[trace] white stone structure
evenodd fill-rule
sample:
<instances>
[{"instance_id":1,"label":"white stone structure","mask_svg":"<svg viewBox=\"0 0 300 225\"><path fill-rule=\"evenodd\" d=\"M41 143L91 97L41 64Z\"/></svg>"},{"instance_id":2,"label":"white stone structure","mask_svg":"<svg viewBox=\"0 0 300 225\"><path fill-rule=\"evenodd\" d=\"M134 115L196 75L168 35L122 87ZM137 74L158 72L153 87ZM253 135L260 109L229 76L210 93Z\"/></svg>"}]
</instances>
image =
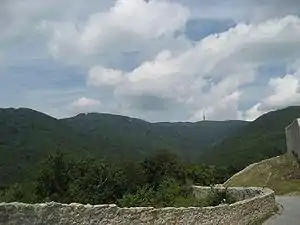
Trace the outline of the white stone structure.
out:
<instances>
[{"instance_id":1,"label":"white stone structure","mask_svg":"<svg viewBox=\"0 0 300 225\"><path fill-rule=\"evenodd\" d=\"M300 119L295 119L292 123L285 128L286 138L287 149L288 153L291 153L295 155L300 159Z\"/></svg>"}]
</instances>

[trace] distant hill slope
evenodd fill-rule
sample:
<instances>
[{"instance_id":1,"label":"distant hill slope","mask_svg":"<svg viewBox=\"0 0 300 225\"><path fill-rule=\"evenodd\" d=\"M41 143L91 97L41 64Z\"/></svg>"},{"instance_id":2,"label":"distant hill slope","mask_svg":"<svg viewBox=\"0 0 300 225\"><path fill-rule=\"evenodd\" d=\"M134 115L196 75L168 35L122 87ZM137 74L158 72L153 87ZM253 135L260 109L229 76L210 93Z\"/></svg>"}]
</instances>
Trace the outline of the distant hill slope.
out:
<instances>
[{"instance_id":1,"label":"distant hill slope","mask_svg":"<svg viewBox=\"0 0 300 225\"><path fill-rule=\"evenodd\" d=\"M223 184L226 186L255 186L268 187L274 190L277 195L296 193L300 194L300 170L299 165L296 160L293 156L289 156L287 154L273 158L267 159L249 166L242 171L232 177Z\"/></svg>"},{"instance_id":2,"label":"distant hill slope","mask_svg":"<svg viewBox=\"0 0 300 225\"><path fill-rule=\"evenodd\" d=\"M77 152L79 155L86 154L84 150L87 146L86 141L75 131L60 121L49 116L33 110L24 108L16 109L8 108L10 109L0 109L0 185L8 181L9 181L26 168L33 165L50 152L59 148L65 151Z\"/></svg>"},{"instance_id":3,"label":"distant hill slope","mask_svg":"<svg viewBox=\"0 0 300 225\"><path fill-rule=\"evenodd\" d=\"M75 157L80 157L88 155L99 157L106 157L110 159L122 159L126 157L139 158L152 153L158 150L169 150L178 154L187 160L196 159L199 154L205 150L209 150L214 144L237 131L247 123L242 121L208 122L209 121L194 123L150 123L142 120L121 116L114 115L93 113L87 114L81 114L71 118L59 120L39 112L29 109L24 108L16 109L11 108L7 109L0 109L0 185L17 180L21 177L27 179L37 164L42 159L50 152L59 149Z\"/></svg>"},{"instance_id":4,"label":"distant hill slope","mask_svg":"<svg viewBox=\"0 0 300 225\"><path fill-rule=\"evenodd\" d=\"M295 119L295 118L300 117L300 106L293 106L287 108L267 113L263 115L243 128L237 135L228 138L217 145L211 151L207 152L201 157L201 161L209 164L222 165L231 165L239 169L243 168L249 164L255 162L282 154L286 152L285 131L285 127Z\"/></svg>"},{"instance_id":5,"label":"distant hill slope","mask_svg":"<svg viewBox=\"0 0 300 225\"><path fill-rule=\"evenodd\" d=\"M95 146L101 146L105 151L107 156L119 156L130 155L133 157L140 156L144 156L158 150L169 150L177 154L187 160L193 160L203 152L211 148L220 141L226 138L236 132L248 123L244 121L203 121L195 123L182 122L176 123L168 123L164 122L158 123L150 123L143 120L116 115L95 113L90 113L86 114L80 114L74 117L61 120L77 131L82 133L83 135L87 135L92 139Z\"/></svg>"}]
</instances>

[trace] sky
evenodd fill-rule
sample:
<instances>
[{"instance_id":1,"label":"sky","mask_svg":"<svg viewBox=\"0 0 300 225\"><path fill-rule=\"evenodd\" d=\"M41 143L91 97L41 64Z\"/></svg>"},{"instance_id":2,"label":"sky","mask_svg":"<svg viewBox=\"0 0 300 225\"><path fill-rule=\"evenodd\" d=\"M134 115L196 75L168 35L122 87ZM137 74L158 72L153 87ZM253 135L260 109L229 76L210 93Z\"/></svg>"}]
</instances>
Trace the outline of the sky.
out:
<instances>
[{"instance_id":1,"label":"sky","mask_svg":"<svg viewBox=\"0 0 300 225\"><path fill-rule=\"evenodd\" d=\"M94 112L118 114L144 119L150 121L197 121L202 120L204 112L208 120L226 120L233 119L252 120L267 112L292 105L300 105L300 0L294 0L103 0L42 0L0 0L0 107L25 107L37 110L58 118L74 116L79 113Z\"/></svg>"}]
</instances>

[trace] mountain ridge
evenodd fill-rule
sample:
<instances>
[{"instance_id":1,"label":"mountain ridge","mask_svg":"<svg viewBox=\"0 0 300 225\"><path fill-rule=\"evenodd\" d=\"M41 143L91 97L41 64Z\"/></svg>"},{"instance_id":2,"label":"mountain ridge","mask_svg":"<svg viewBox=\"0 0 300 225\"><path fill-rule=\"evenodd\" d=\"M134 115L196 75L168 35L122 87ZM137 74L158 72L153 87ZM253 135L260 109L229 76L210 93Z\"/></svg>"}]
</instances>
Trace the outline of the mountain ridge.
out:
<instances>
[{"instance_id":1,"label":"mountain ridge","mask_svg":"<svg viewBox=\"0 0 300 225\"><path fill-rule=\"evenodd\" d=\"M216 165L228 165L229 162L239 170L252 163L286 153L285 127L291 123L296 118L300 117L300 106L291 106L286 108L281 109L264 114L246 126L243 132L239 133L224 140L218 145L202 156L202 162L212 163Z\"/></svg>"},{"instance_id":2,"label":"mountain ridge","mask_svg":"<svg viewBox=\"0 0 300 225\"><path fill-rule=\"evenodd\" d=\"M51 152L59 150L78 158L87 157L92 157L115 161L126 160L139 160L162 151L168 151L177 155L186 162L199 163L224 167L232 167L235 172L252 163L281 154L286 153L284 128L294 119L300 116L300 106L293 106L267 113L252 122L234 120L224 121L172 122L149 122L136 118L104 113L84 113L73 117L58 119L32 109L22 108L16 109L12 108L0 109L0 178L2 182L10 182L26 176L34 167L39 162Z\"/></svg>"},{"instance_id":3,"label":"mountain ridge","mask_svg":"<svg viewBox=\"0 0 300 225\"><path fill-rule=\"evenodd\" d=\"M161 150L167 150L178 155L186 160L194 160L201 152L206 151L217 141L224 138L247 123L242 121L228 122L214 122L182 123L152 123L139 119L117 115L96 113L80 114L74 117L63 119L57 119L46 114L27 108L6 108L0 110L0 178L4 183L19 179L19 174L24 177L28 176L26 171L34 170L36 163L43 159L52 151L61 150L77 157L86 157L86 156L106 158L109 160L121 160L125 158L141 159Z\"/></svg>"}]
</instances>

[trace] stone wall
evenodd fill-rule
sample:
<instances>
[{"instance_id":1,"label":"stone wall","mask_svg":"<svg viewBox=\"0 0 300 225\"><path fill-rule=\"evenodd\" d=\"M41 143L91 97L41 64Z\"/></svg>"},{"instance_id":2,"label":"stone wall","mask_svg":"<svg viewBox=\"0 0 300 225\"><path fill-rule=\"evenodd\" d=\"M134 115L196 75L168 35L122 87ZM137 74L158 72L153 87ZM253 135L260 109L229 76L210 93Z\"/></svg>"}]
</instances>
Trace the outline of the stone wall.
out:
<instances>
[{"instance_id":1,"label":"stone wall","mask_svg":"<svg viewBox=\"0 0 300 225\"><path fill-rule=\"evenodd\" d=\"M251 224L256 221L266 217L274 211L275 205L275 198L274 193L271 189L253 188L230 188L230 193L238 198L243 200L237 202L229 205L227 204L211 207L163 208L142 207L130 208L121 208L115 205L83 205L75 203L69 204L52 203L35 204L13 203L0 203L0 224L3 225L47 225L52 225L56 224L67 225L110 225L119 224L123 225L142 224L187 224L216 225L226 225L230 224L239 225ZM206 187L194 187L195 198L199 198L210 190Z\"/></svg>"},{"instance_id":2,"label":"stone wall","mask_svg":"<svg viewBox=\"0 0 300 225\"><path fill-rule=\"evenodd\" d=\"M226 197L236 202L251 198L252 198L261 194L262 190L258 188L235 187L229 187L227 188L222 185L218 186L210 187L197 186L193 186L193 193L195 197L196 198L201 201L205 200L208 198L213 197L215 191L220 193L221 192L226 192Z\"/></svg>"},{"instance_id":3,"label":"stone wall","mask_svg":"<svg viewBox=\"0 0 300 225\"><path fill-rule=\"evenodd\" d=\"M295 119L290 125L285 128L286 137L287 151L290 153L292 153L298 157L299 160L300 158L300 132L299 123L299 119Z\"/></svg>"}]
</instances>

